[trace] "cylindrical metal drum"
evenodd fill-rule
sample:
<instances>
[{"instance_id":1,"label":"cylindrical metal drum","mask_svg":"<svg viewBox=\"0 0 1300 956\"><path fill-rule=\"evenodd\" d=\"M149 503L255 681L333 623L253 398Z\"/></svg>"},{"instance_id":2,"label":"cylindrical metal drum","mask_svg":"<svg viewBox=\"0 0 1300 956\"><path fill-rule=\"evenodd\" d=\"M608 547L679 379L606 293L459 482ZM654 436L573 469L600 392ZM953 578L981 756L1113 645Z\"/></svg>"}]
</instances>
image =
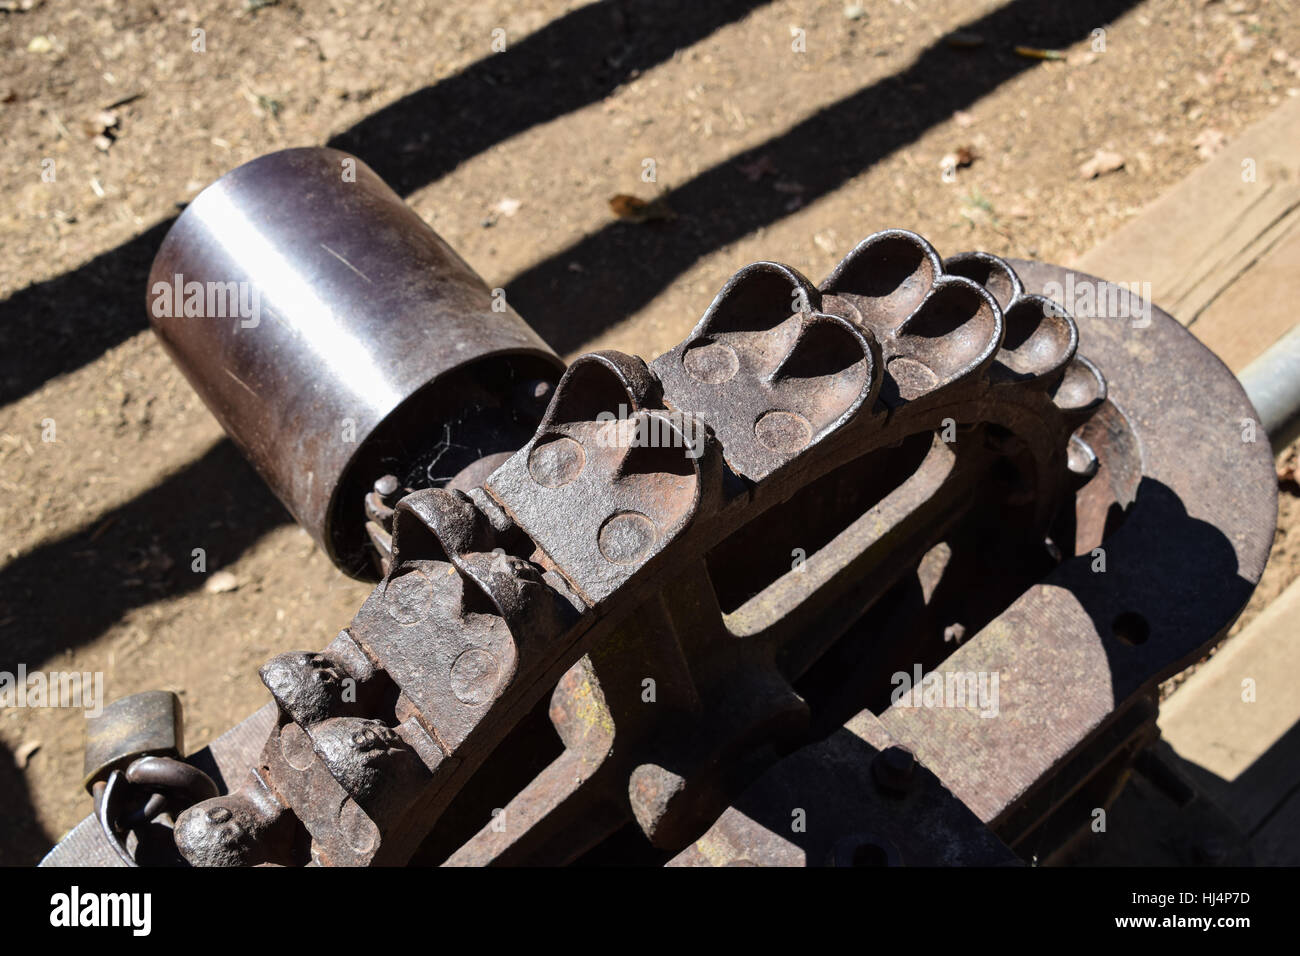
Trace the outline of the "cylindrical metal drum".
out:
<instances>
[{"instance_id":1,"label":"cylindrical metal drum","mask_svg":"<svg viewBox=\"0 0 1300 956\"><path fill-rule=\"evenodd\" d=\"M433 472L467 464L464 453L422 472L419 482L399 473L423 455L425 465L444 456L427 451L474 444L468 457L482 461L511 450L518 438L499 422L475 429L472 419L489 406L508 406L510 387L534 380L556 381L564 365L540 337L366 165L345 153L322 147L275 152L240 166L201 192L181 215L161 244L150 275L146 307L158 336L204 401L287 508L346 572L363 575L369 566L361 500L376 478L389 471L416 486L443 478ZM475 433L474 441L457 441L451 424Z\"/></svg>"}]
</instances>

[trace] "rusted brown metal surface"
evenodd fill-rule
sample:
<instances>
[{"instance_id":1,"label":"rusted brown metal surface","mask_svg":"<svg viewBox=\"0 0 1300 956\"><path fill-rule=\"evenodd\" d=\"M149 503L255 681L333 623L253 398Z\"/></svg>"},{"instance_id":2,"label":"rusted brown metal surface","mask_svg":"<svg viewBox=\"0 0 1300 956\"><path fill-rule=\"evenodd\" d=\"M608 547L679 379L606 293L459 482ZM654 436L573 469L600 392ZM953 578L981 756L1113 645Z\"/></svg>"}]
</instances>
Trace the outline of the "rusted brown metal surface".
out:
<instances>
[{"instance_id":1,"label":"rusted brown metal surface","mask_svg":"<svg viewBox=\"0 0 1300 956\"><path fill-rule=\"evenodd\" d=\"M275 701L274 721L211 750L225 792L179 815L175 842L190 864L558 864L578 861L695 864L994 864L1029 857L1081 797L1109 787L1153 733L1153 687L1222 636L1258 580L1271 540L1275 491L1267 443L1242 443L1239 422L1252 411L1228 370L1158 309L1140 330L1115 317L1077 321L1042 292L1092 278L973 252L944 261L919 235L893 229L867 237L819 286L777 262L748 265L729 280L684 342L651 363L612 351L579 357L552 389L545 375L523 378L483 403L537 424L513 455L414 481L409 463L373 462L348 491L386 572L353 621L323 652L279 655L260 672ZM898 693L900 676L995 676L995 699L937 705ZM98 855L96 830L81 827L46 862ZM335 275L343 301L362 294L361 279ZM438 438L417 429L407 447L427 450Z\"/></svg>"}]
</instances>

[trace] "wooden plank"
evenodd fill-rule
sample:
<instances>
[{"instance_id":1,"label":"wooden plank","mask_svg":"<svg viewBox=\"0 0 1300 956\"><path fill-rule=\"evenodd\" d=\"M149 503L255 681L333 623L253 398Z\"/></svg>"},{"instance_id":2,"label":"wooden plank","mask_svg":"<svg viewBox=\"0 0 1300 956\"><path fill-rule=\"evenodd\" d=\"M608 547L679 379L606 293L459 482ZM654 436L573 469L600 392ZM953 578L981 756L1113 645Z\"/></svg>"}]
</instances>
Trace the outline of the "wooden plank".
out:
<instances>
[{"instance_id":1,"label":"wooden plank","mask_svg":"<svg viewBox=\"0 0 1300 956\"><path fill-rule=\"evenodd\" d=\"M1187 764L1182 768L1195 783L1247 832L1255 832L1300 784L1300 677L1300 583L1296 582L1185 682L1162 706L1158 724L1165 739ZM1244 699L1246 689L1253 686L1254 700Z\"/></svg>"},{"instance_id":2,"label":"wooden plank","mask_svg":"<svg viewBox=\"0 0 1300 956\"><path fill-rule=\"evenodd\" d=\"M1257 356L1288 332L1300 319L1300 209L1287 218L1288 230L1260 260L1227 288L1219 298L1209 304L1189 328L1235 372L1239 372Z\"/></svg>"},{"instance_id":3,"label":"wooden plank","mask_svg":"<svg viewBox=\"0 0 1300 956\"><path fill-rule=\"evenodd\" d=\"M1300 97L1293 98L1226 146L1214 158L1147 207L1111 237L1079 258L1073 267L1114 281L1151 283L1152 300L1217 347L1226 349L1234 369L1242 365L1295 324L1295 315L1285 296L1268 296L1268 283L1250 275L1267 260L1271 277L1296 266L1296 243L1300 230Z\"/></svg>"}]
</instances>

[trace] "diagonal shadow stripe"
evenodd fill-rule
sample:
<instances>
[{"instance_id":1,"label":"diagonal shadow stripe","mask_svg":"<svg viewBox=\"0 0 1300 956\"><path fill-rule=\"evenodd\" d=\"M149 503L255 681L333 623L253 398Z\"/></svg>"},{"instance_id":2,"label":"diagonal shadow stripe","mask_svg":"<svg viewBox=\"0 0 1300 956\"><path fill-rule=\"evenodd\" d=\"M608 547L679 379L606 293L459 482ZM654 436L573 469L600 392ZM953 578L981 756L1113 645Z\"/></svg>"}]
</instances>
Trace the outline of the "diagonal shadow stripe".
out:
<instances>
[{"instance_id":1,"label":"diagonal shadow stripe","mask_svg":"<svg viewBox=\"0 0 1300 956\"><path fill-rule=\"evenodd\" d=\"M222 439L199 457L142 494L101 516L94 529L83 529L44 543L0 569L0 633L0 671L14 672L21 661L32 671L54 654L95 638L133 609L201 587L208 576L191 570L192 549L204 548L208 574L235 559L266 533L293 520L228 439Z\"/></svg>"},{"instance_id":2,"label":"diagonal shadow stripe","mask_svg":"<svg viewBox=\"0 0 1300 956\"><path fill-rule=\"evenodd\" d=\"M765 0L723 0L707 4L688 0L625 0L588 5L565 15L509 47L505 54L490 54L455 75L393 103L331 140L328 145L356 153L404 195L441 177L476 154L523 131L603 98L636 71L648 69L769 1ZM51 377L77 369L147 326L144 302L149 265L173 218L62 276L28 286L0 303L0 406L32 392Z\"/></svg>"},{"instance_id":3,"label":"diagonal shadow stripe","mask_svg":"<svg viewBox=\"0 0 1300 956\"><path fill-rule=\"evenodd\" d=\"M0 791L5 803L6 828L0 836L0 866L33 866L47 853L55 839L40 823L24 773L8 746L0 742Z\"/></svg>"},{"instance_id":4,"label":"diagonal shadow stripe","mask_svg":"<svg viewBox=\"0 0 1300 956\"><path fill-rule=\"evenodd\" d=\"M157 224L144 233L62 275L25 287L0 303L0 405L11 403L34 391L50 378L78 369L147 326L145 298L149 268L160 243L174 221L174 217Z\"/></svg>"},{"instance_id":5,"label":"diagonal shadow stripe","mask_svg":"<svg viewBox=\"0 0 1300 956\"><path fill-rule=\"evenodd\" d=\"M461 73L405 97L329 141L326 145L358 155L400 194L406 195L449 173L464 160L508 138L602 99L635 74L667 60L679 49L696 42L768 2L764 0L723 0L701 4L698 0L632 0L628 2L592 4L559 18L501 53L480 60Z\"/></svg>"},{"instance_id":6,"label":"diagonal shadow stripe","mask_svg":"<svg viewBox=\"0 0 1300 956\"><path fill-rule=\"evenodd\" d=\"M828 194L867 168L1019 74L1039 64L1012 52L1011 43L1048 47L1071 45L1135 5L1140 0L1084 0L1066 5L1040 0L1016 0L960 28L987 38L1009 38L974 52L954 51L941 39L929 47L906 69L825 107L785 132L708 170L662 197L680 217L671 222L637 225L617 220L523 272L505 284L511 303L560 354L569 352L641 309L704 255L789 215L789 196L744 176L739 169L763 156L805 188L801 196L807 203ZM861 223L860 236L896 223Z\"/></svg>"}]
</instances>

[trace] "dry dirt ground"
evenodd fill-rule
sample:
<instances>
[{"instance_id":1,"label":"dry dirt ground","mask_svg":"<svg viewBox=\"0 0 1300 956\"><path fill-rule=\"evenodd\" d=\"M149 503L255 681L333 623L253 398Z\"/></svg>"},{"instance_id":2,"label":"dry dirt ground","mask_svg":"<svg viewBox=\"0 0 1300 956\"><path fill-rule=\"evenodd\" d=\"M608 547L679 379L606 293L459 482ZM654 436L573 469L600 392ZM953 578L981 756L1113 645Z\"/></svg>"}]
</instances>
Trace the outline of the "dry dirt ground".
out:
<instances>
[{"instance_id":1,"label":"dry dirt ground","mask_svg":"<svg viewBox=\"0 0 1300 956\"><path fill-rule=\"evenodd\" d=\"M177 7L122 0L0 2L0 134L4 156L0 230L0 669L103 671L109 699L159 686L184 695L188 745L195 749L266 701L255 668L275 651L323 646L351 616L367 589L339 575L247 468L147 329L143 302L148 264L169 220L199 189L238 164L275 148L328 142L361 155L563 354L601 345L653 356L681 338L731 271L756 258L780 258L817 280L862 236L884 226L915 228L946 254L968 248L1069 263L1300 87L1300 0L1077 0L872 0L868 2L534 2L189 2ZM81 711L9 708L0 713L0 863L33 862L89 809L80 785ZM1283 494L1284 526L1263 593L1272 595L1295 574L1295 497ZM619 192L662 201L676 218L643 224L614 219L608 199ZM1123 168L1088 180L1078 170L1101 149L1120 154ZM233 591L204 588L219 569L235 575ZM945 179L941 162L950 154L973 160ZM207 576L191 572L192 549L207 549ZM1017 45L1063 52L1045 60L1016 54ZM644 159L655 160L655 183L643 182ZM504 30L505 51L493 51L494 30Z\"/></svg>"}]
</instances>

